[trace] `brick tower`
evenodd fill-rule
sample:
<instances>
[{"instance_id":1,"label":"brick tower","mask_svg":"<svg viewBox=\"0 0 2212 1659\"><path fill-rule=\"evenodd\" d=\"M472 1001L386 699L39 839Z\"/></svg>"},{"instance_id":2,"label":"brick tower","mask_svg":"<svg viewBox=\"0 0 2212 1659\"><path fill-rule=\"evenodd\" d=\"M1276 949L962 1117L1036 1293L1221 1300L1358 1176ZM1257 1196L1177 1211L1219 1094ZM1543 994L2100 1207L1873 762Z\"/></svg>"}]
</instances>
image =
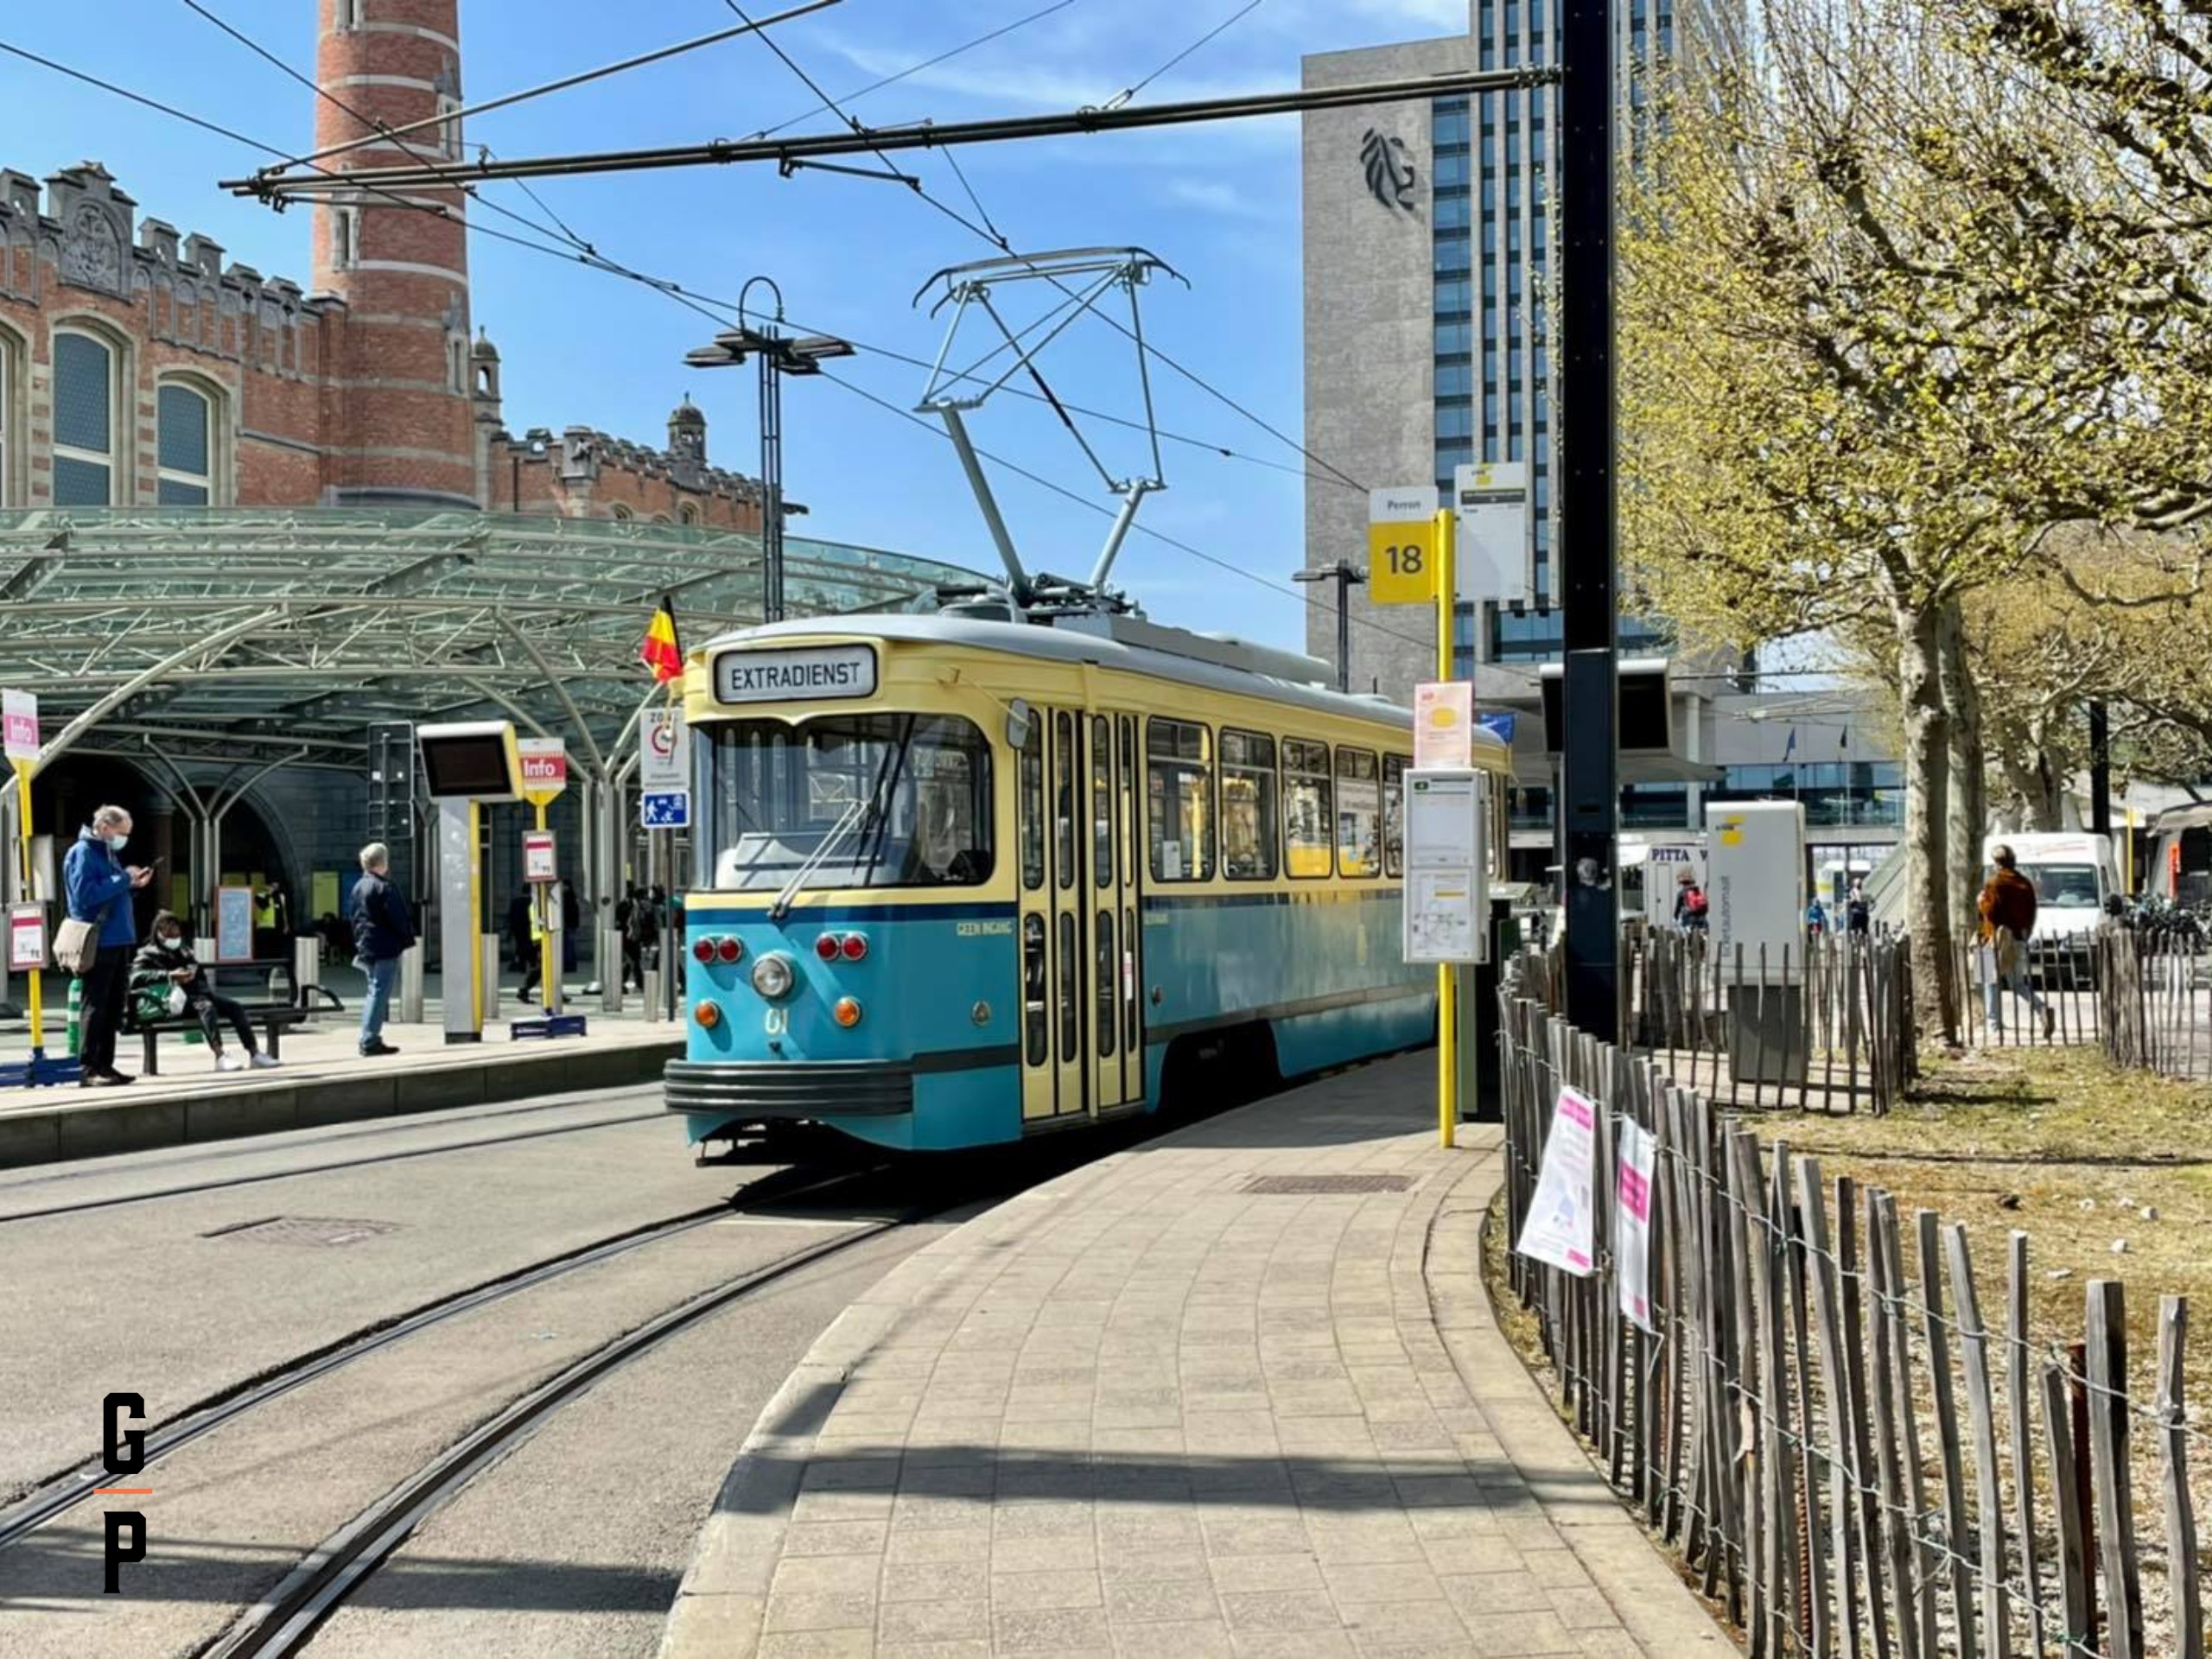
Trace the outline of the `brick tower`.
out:
<instances>
[{"instance_id":1,"label":"brick tower","mask_svg":"<svg viewBox=\"0 0 2212 1659\"><path fill-rule=\"evenodd\" d=\"M324 499L332 505L478 505L469 361L469 298L462 193L443 188L410 189L407 202L445 208L449 219L375 193L338 194L314 208L314 279L317 290L340 297L348 308L328 369ZM394 128L461 106L458 0L321 0L317 79L327 97L316 99L318 149L351 141L377 129L365 121ZM364 146L324 163L333 171L460 158L459 123L418 128L397 142Z\"/></svg>"}]
</instances>

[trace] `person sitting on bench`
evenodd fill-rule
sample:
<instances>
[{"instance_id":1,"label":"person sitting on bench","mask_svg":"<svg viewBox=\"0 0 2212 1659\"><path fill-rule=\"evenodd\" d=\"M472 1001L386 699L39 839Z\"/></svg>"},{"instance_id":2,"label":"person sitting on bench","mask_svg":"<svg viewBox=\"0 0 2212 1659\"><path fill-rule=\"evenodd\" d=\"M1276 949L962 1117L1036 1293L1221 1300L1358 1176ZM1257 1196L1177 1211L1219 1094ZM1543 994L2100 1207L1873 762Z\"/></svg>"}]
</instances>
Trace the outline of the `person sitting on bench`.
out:
<instances>
[{"instance_id":1,"label":"person sitting on bench","mask_svg":"<svg viewBox=\"0 0 2212 1659\"><path fill-rule=\"evenodd\" d=\"M247 1011L235 1000L218 995L185 939L183 925L175 915L164 910L155 917L149 940L139 949L132 968L131 992L142 1025L178 1012L190 1012L197 1017L219 1071L276 1066L276 1058L259 1052ZM219 1024L226 1019L237 1033L245 1052L243 1058L225 1052ZM176 1008L175 996L181 994L182 1008Z\"/></svg>"}]
</instances>

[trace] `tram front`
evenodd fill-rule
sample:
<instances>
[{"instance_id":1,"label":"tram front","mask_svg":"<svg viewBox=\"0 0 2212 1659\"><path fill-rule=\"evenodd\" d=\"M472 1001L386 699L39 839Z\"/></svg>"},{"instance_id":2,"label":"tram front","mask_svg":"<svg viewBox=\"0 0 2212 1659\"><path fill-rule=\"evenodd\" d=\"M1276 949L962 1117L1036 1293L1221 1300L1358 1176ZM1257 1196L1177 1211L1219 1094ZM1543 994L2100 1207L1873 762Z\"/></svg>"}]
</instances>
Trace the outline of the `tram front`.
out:
<instances>
[{"instance_id":1,"label":"tram front","mask_svg":"<svg viewBox=\"0 0 2212 1659\"><path fill-rule=\"evenodd\" d=\"M887 1148L943 1149L1019 1138L1020 1128L1014 890L998 849L1010 843L1011 804L997 788L1005 706L944 667L927 645L787 624L728 636L707 646L687 667L686 706L695 764L695 885L685 899L687 1053L665 1069L667 1108L685 1114L692 1141L758 1137L798 1121L817 1123Z\"/></svg>"}]
</instances>

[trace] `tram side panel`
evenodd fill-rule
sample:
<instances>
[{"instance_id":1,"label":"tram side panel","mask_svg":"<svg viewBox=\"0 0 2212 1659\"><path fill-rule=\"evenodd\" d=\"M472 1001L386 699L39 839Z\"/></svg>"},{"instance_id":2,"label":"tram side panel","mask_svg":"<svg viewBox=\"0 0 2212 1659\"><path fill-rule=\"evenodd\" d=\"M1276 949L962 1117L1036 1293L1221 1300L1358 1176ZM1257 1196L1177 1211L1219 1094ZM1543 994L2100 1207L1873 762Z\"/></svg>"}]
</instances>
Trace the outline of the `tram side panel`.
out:
<instances>
[{"instance_id":1,"label":"tram side panel","mask_svg":"<svg viewBox=\"0 0 2212 1659\"><path fill-rule=\"evenodd\" d=\"M1150 1094L1159 1101L1170 1046L1204 1041L1208 1033L1263 1025L1272 1032L1276 1066L1284 1077L1294 1077L1417 1045L1433 1036L1435 1014L1433 974L1405 965L1401 954L1401 893L1395 881L1385 885L1322 887L1313 891L1146 897L1144 914Z\"/></svg>"}]
</instances>

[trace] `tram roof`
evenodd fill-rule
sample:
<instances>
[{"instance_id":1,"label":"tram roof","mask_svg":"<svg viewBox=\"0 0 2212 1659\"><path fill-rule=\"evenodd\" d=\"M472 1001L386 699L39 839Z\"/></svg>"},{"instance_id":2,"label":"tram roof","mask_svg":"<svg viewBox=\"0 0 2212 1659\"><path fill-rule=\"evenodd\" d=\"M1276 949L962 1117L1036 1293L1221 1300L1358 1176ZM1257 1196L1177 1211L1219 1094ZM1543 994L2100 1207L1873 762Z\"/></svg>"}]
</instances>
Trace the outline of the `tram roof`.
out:
<instances>
[{"instance_id":1,"label":"tram roof","mask_svg":"<svg viewBox=\"0 0 2212 1659\"><path fill-rule=\"evenodd\" d=\"M949 645L1052 661L1095 664L1228 694L1259 696L1271 702L1342 717L1402 724L1410 739L1413 710L1382 697L1354 696L1131 644L1075 629L938 614L886 615L861 618L825 618L788 621L734 631L709 641L705 649L848 634L920 644ZM1493 734L1478 727L1472 734L1474 749L1498 765L1510 762L1509 747ZM1193 635L1210 645L1224 646L1231 643Z\"/></svg>"},{"instance_id":2,"label":"tram roof","mask_svg":"<svg viewBox=\"0 0 2212 1659\"><path fill-rule=\"evenodd\" d=\"M654 607L669 595L687 641L756 620L760 613L760 552L758 535L660 524L398 508L31 510L0 512L0 685L38 695L49 760L69 748L137 758L151 750L173 761L289 759L359 767L371 723L508 716L524 730L563 737L584 776L616 754L652 685L637 650ZM976 582L974 573L930 559L794 536L785 540L787 601L792 610L836 616L932 604L938 587Z\"/></svg>"}]
</instances>

